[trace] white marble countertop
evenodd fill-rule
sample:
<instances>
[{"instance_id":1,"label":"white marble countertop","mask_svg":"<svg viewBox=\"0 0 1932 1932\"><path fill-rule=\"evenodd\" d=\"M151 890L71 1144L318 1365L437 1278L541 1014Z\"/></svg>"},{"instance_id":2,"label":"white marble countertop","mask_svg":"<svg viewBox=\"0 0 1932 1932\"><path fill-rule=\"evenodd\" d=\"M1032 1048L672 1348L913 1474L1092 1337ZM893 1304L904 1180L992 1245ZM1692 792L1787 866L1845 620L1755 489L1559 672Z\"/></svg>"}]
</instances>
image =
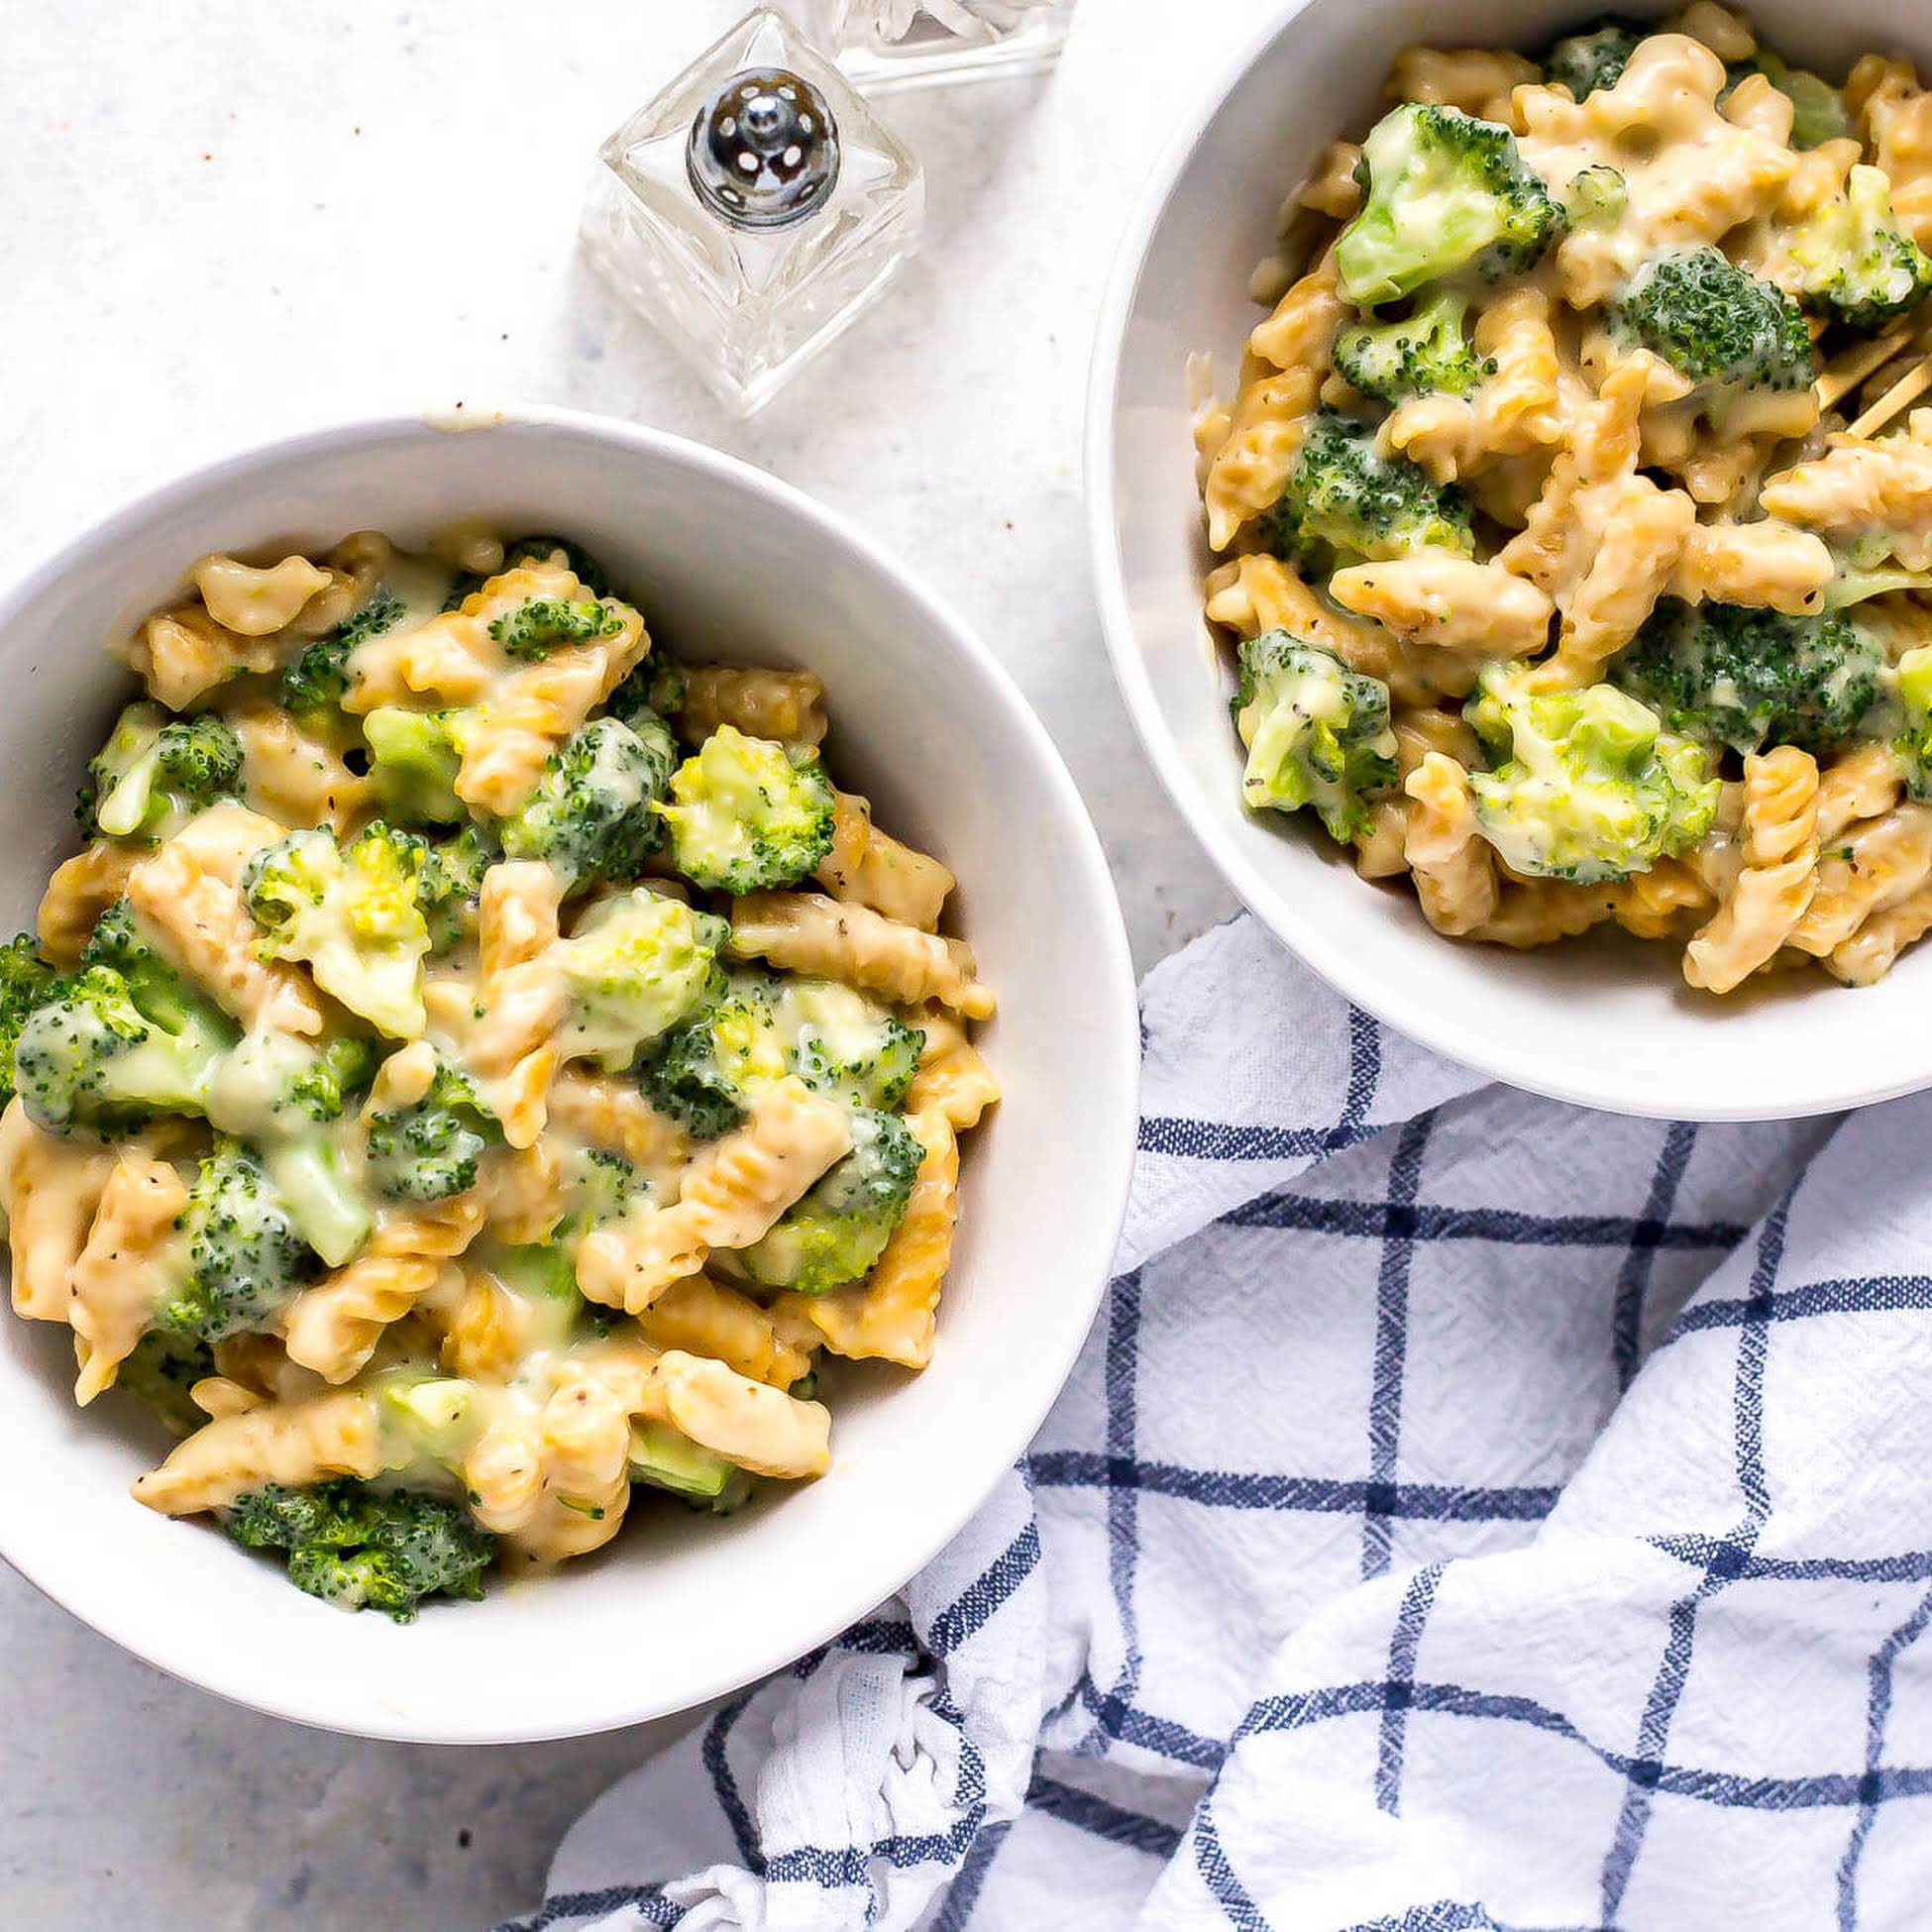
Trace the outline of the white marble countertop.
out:
<instances>
[{"instance_id":1,"label":"white marble countertop","mask_svg":"<svg viewBox=\"0 0 1932 1932\"><path fill-rule=\"evenodd\" d=\"M748 427L725 416L587 270L574 250L576 212L594 143L743 9L724 0L364 5L323 0L270 9L218 0L111 10L17 0L7 10L6 200L0 208L0 366L6 373L0 494L0 580L9 580L122 498L215 455L331 419L424 407L538 399L654 423L746 456L835 505L911 561L986 635L1046 720L1101 826L1143 967L1233 907L1152 779L1115 692L1091 603L1082 525L1079 438L1094 307L1130 198L1170 125L1272 0L1087 0L1055 76L896 98L884 111L924 160L930 190L925 255L879 309ZM127 1659L0 1567L0 1916L16 1924L105 1927L134 1917L151 1932L279 1932L292 1927L420 1932L481 1925L532 1901L564 1823L653 1741L649 1732L490 1751L406 1748L323 1736L231 1708Z\"/></svg>"}]
</instances>

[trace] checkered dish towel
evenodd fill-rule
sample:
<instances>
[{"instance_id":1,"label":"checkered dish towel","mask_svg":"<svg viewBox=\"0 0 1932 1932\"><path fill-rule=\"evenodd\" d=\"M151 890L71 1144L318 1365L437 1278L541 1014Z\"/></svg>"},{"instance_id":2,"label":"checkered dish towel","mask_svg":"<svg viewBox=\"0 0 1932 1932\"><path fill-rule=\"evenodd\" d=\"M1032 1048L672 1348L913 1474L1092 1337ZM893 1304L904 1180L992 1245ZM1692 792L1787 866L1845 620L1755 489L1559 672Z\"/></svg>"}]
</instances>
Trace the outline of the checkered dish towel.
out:
<instances>
[{"instance_id":1,"label":"checkered dish towel","mask_svg":"<svg viewBox=\"0 0 1932 1932\"><path fill-rule=\"evenodd\" d=\"M1117 1280L1073 1377L1028 1457L938 1560L874 1617L719 1713L601 1798L564 1843L534 1927L747 1932L1145 1932L1618 1928L1620 1932L1932 1927L1932 1095L1822 1123L1697 1127L1591 1115L1479 1081L1353 1012L1244 919L1215 931L1148 976L1141 1148Z\"/></svg>"}]
</instances>

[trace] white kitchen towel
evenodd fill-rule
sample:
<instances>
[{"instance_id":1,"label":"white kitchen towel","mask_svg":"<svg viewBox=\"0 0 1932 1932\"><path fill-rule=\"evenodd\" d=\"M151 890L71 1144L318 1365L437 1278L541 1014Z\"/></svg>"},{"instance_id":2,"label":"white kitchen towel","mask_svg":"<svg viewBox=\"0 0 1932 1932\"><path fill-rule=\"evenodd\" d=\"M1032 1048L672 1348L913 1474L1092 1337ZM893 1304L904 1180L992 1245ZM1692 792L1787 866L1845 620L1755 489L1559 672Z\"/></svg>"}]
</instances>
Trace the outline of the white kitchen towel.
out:
<instances>
[{"instance_id":1,"label":"white kitchen towel","mask_svg":"<svg viewBox=\"0 0 1932 1932\"><path fill-rule=\"evenodd\" d=\"M565 1841L530 1928L713 1932L1111 1932L1273 1927L1276 1932L1912 1932L1932 1918L1932 1095L1826 1122L1697 1127L1593 1115L1481 1082L1353 1012L1244 919L1212 932L1147 978L1141 1149L1118 1278L1069 1386L1026 1459L929 1571L845 1638L723 1707L685 1742L608 1791Z\"/></svg>"}]
</instances>

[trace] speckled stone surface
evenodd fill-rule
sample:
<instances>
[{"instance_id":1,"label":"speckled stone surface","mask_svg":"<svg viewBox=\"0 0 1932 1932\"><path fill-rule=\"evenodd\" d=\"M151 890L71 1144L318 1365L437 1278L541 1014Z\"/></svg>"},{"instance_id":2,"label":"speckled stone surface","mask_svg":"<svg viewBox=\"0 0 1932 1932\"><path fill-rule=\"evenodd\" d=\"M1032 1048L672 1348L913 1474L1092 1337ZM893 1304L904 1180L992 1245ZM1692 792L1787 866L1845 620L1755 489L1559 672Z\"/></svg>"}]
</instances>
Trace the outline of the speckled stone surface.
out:
<instances>
[{"instance_id":1,"label":"speckled stone surface","mask_svg":"<svg viewBox=\"0 0 1932 1932\"><path fill-rule=\"evenodd\" d=\"M715 0L385 6L315 0L269 9L217 0L110 9L17 0L8 8L0 301L0 581L10 580L121 499L222 452L336 418L525 398L651 422L735 451L819 495L912 562L986 635L1045 718L1101 826L1143 967L1233 907L1156 786L1111 683L1088 589L1078 447L1095 304L1132 194L1170 125L1277 0L1086 0L1055 76L895 98L884 110L928 167L926 254L879 309L749 427L724 416L648 331L616 307L575 254L576 209L595 142L742 10ZM0 1919L9 1924L177 1932L425 1932L483 1924L534 1900L555 1839L580 1808L666 1731L490 1751L407 1748L331 1738L230 1708L130 1661L0 1569Z\"/></svg>"}]
</instances>

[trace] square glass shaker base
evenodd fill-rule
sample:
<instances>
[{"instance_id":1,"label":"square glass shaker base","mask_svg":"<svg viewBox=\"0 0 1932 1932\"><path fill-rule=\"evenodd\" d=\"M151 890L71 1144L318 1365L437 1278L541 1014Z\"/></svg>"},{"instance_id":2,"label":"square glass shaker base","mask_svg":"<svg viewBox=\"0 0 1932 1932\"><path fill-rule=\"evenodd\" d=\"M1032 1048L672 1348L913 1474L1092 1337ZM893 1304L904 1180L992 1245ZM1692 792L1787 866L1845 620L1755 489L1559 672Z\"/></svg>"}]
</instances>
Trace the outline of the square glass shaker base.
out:
<instances>
[{"instance_id":1,"label":"square glass shaker base","mask_svg":"<svg viewBox=\"0 0 1932 1932\"><path fill-rule=\"evenodd\" d=\"M765 9L748 16L602 145L583 213L581 237L588 258L623 298L657 329L719 398L744 415L763 407L799 370L825 350L873 302L916 245L923 217L923 179L916 162L872 114L850 85L780 14ZM687 170L687 146L693 122L727 79L746 68L790 69L819 91L837 128L840 158L835 186L813 213L781 227L749 228L723 219L699 202Z\"/></svg>"},{"instance_id":2,"label":"square glass shaker base","mask_svg":"<svg viewBox=\"0 0 1932 1932\"><path fill-rule=\"evenodd\" d=\"M817 34L854 84L872 94L985 78L1007 78L1046 71L1059 59L1071 22L1074 0L815 0Z\"/></svg>"}]
</instances>

